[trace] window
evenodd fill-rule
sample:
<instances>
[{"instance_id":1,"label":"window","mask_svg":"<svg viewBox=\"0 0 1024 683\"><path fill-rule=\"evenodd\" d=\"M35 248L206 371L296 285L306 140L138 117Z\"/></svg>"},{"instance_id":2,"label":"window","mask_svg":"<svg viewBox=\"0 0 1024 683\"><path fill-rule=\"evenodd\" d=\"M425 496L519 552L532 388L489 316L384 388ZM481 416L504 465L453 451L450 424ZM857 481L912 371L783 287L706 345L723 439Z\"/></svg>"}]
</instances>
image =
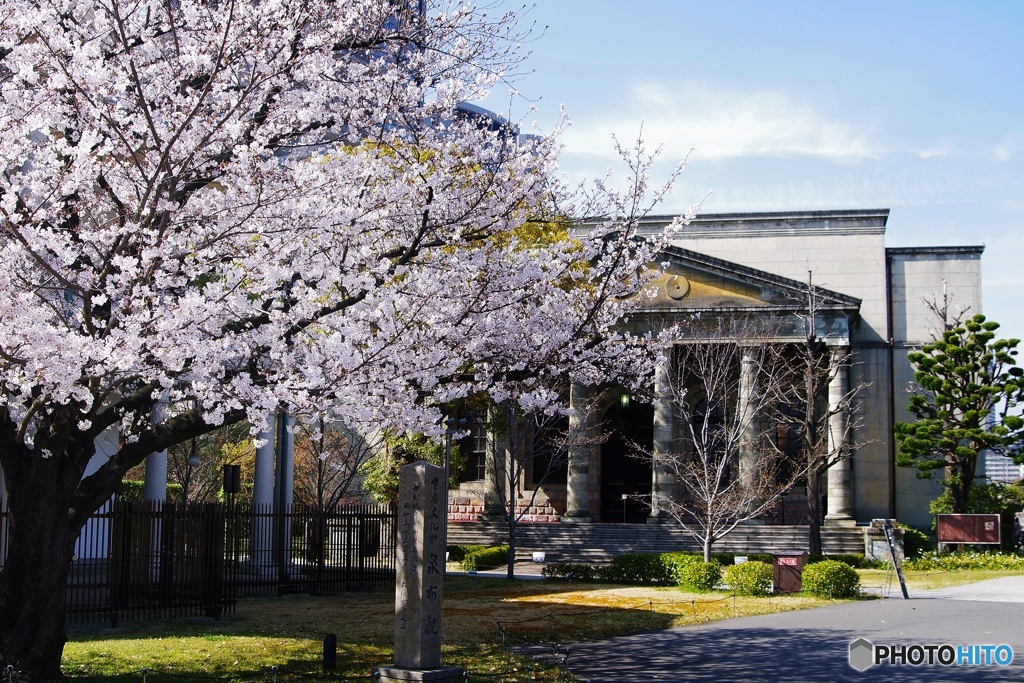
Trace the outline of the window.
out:
<instances>
[{"instance_id":1,"label":"window","mask_svg":"<svg viewBox=\"0 0 1024 683\"><path fill-rule=\"evenodd\" d=\"M466 416L469 434L458 441L460 451L464 464L458 479L460 483L485 480L486 457L487 451L487 433L480 416L471 414Z\"/></svg>"}]
</instances>

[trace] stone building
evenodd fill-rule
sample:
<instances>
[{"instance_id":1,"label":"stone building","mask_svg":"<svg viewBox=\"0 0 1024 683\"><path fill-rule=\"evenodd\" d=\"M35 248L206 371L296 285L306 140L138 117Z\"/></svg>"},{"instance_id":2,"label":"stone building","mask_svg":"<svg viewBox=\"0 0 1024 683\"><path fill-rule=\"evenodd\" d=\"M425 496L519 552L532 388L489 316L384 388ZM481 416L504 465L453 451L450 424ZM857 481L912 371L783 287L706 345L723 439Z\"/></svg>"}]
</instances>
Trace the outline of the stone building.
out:
<instances>
[{"instance_id":1,"label":"stone building","mask_svg":"<svg viewBox=\"0 0 1024 683\"><path fill-rule=\"evenodd\" d=\"M663 255L667 268L657 283L657 292L638 317L656 325L699 316L751 315L779 320L778 343L802 340L805 328L794 321L806 319L808 280L812 279L817 296L816 327L830 353L852 359L822 400L834 400L852 387L860 387L857 402L856 454L828 471L822 486L826 524L850 525L883 517L921 526L931 525L928 504L941 490L935 482L917 479L915 470L895 467L894 423L909 418L906 407L913 374L906 353L932 338L943 325L930 304L948 296L952 312L981 313L981 246L895 248L884 245L888 210L838 210L701 215L682 231ZM664 449L679 433L678 417L656 394L652 404L631 399L624 391L604 391L594 417L611 432L604 443L570 450L566 471L541 485L524 522L644 522L659 515L632 496L669 490L670 484L649 466L627 455L630 441ZM477 426L461 446L469 461L459 488L451 493L450 520L463 523L485 518L506 454L503 444ZM791 516L782 523L802 523L798 511L807 508L797 491L778 510ZM645 218L640 230L652 234L661 231L671 216ZM517 493L526 506L535 483L527 470ZM572 398L578 405L588 397L585 387L573 387Z\"/></svg>"}]
</instances>

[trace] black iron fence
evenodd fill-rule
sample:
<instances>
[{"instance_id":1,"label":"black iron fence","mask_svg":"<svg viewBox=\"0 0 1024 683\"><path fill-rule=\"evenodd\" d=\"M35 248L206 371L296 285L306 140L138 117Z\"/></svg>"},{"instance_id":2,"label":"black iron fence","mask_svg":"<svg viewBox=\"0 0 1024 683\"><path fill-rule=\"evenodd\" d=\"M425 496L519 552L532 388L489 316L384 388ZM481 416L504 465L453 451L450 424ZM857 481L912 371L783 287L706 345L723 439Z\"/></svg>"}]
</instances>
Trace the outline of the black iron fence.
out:
<instances>
[{"instance_id":1,"label":"black iron fence","mask_svg":"<svg viewBox=\"0 0 1024 683\"><path fill-rule=\"evenodd\" d=\"M333 593L394 584L395 561L395 514L389 506L357 505L324 510L295 506L282 514L266 507L212 503L192 504L115 502L95 513L85 525L78 540L65 594L69 622L111 622L172 616L218 616L232 612L238 597L290 593ZM4 549L6 520L0 515L0 552Z\"/></svg>"}]
</instances>

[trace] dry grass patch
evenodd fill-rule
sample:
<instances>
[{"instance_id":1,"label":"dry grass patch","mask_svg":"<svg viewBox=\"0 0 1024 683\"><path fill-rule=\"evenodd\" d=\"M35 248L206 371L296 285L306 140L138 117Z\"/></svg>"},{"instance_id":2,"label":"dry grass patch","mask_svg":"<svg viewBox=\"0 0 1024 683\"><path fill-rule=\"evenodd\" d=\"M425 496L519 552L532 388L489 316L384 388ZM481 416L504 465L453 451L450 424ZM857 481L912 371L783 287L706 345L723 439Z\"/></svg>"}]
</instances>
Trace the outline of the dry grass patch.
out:
<instances>
[{"instance_id":1,"label":"dry grass patch","mask_svg":"<svg viewBox=\"0 0 1024 683\"><path fill-rule=\"evenodd\" d=\"M561 641L596 639L647 630L689 625L742 616L748 616L820 606L834 601L807 596L744 597L721 592L703 594L691 593L673 587L629 587L607 585L577 586L548 594L516 596L508 599L519 606L519 619L504 625L507 639L529 641L537 638ZM532 614L535 621L526 621L526 614Z\"/></svg>"}]
</instances>

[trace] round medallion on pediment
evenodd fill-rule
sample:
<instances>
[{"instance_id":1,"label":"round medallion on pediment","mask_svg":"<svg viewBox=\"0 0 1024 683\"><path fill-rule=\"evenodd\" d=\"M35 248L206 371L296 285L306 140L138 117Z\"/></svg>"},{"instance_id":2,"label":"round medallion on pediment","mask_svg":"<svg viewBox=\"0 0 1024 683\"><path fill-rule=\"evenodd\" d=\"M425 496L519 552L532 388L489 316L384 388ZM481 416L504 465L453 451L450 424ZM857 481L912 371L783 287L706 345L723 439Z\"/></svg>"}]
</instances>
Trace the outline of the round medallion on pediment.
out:
<instances>
[{"instance_id":1,"label":"round medallion on pediment","mask_svg":"<svg viewBox=\"0 0 1024 683\"><path fill-rule=\"evenodd\" d=\"M690 291L690 283L686 277L679 275L673 275L667 279L664 286L666 294L671 298L675 300L680 300L686 297Z\"/></svg>"}]
</instances>

